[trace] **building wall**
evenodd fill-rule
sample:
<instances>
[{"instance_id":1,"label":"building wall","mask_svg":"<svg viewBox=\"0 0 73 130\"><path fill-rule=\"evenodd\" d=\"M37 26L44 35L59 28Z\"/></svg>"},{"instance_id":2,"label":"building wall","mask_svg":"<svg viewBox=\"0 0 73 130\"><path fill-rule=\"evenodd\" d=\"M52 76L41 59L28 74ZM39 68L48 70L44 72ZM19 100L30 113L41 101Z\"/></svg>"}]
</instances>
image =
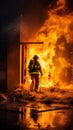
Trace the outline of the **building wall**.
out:
<instances>
[{"instance_id":1,"label":"building wall","mask_svg":"<svg viewBox=\"0 0 73 130\"><path fill-rule=\"evenodd\" d=\"M16 31L16 30L12 30L9 32L9 36L7 37L9 37L8 46L8 50L7 65L7 91L10 92L11 92L19 86L20 78L20 37L19 32Z\"/></svg>"},{"instance_id":2,"label":"building wall","mask_svg":"<svg viewBox=\"0 0 73 130\"><path fill-rule=\"evenodd\" d=\"M1 43L0 46L0 92L6 92L7 90L7 48L6 43Z\"/></svg>"}]
</instances>

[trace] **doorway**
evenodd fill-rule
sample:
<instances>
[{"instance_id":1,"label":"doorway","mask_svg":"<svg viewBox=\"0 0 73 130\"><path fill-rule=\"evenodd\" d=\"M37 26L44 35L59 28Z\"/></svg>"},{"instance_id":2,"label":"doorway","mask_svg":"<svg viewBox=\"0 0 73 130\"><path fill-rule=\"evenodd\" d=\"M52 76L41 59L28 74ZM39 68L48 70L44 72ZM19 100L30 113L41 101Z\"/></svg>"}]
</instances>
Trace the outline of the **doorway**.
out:
<instances>
[{"instance_id":1,"label":"doorway","mask_svg":"<svg viewBox=\"0 0 73 130\"><path fill-rule=\"evenodd\" d=\"M39 52L39 53L37 53L37 50L40 50L41 47L43 44L43 42L21 42L20 45L20 85L22 85L28 89L31 81L30 82L30 78L28 72L28 64L30 60L31 58L32 60L32 57L36 54L38 54L39 57L40 57L40 51Z\"/></svg>"}]
</instances>

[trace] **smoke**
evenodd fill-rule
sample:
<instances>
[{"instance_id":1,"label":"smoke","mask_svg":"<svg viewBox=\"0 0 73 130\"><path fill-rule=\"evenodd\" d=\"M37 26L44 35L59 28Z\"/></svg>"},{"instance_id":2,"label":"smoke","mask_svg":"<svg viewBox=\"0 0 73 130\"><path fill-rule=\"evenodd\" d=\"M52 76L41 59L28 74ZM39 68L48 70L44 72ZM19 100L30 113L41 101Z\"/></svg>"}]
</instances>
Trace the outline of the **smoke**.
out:
<instances>
[{"instance_id":1,"label":"smoke","mask_svg":"<svg viewBox=\"0 0 73 130\"><path fill-rule=\"evenodd\" d=\"M14 30L18 32L19 32L19 29L20 25L18 21L18 19L17 19L12 22L8 24L6 25L8 26L4 26L3 29L4 32L8 32L12 30Z\"/></svg>"},{"instance_id":2,"label":"smoke","mask_svg":"<svg viewBox=\"0 0 73 130\"><path fill-rule=\"evenodd\" d=\"M67 7L70 12L73 12L73 0L68 1L70 0L66 0Z\"/></svg>"},{"instance_id":3,"label":"smoke","mask_svg":"<svg viewBox=\"0 0 73 130\"><path fill-rule=\"evenodd\" d=\"M70 2L67 0L30 0L32 1L26 0L25 1L23 0L20 3L19 1L17 5L17 3L13 1L13 3L10 3L9 1L9 5L6 5L6 4L5 2L6 7L6 11L7 13L7 8L8 6L8 9L9 15L8 15L5 13L5 17L4 15L5 19L7 16L9 22L3 26L3 31L7 32L11 29L14 28L18 28L18 24L19 20L18 20L20 16L18 16L22 14L24 18L24 22L29 29L28 32L33 32L31 33L35 32L34 33L41 28L41 25L42 27L45 21L48 17L48 12L50 12L50 11L54 13L57 13L59 15L67 14L69 10L70 11L73 11L72 8L73 10L72 3L73 3L72 0L70 0ZM11 20L10 20L12 15L13 19ZM6 12L4 10L2 11L1 12ZM25 27L26 26L22 27L25 28ZM30 34L29 34L30 36L32 35ZM3 7L5 8L5 6Z\"/></svg>"}]
</instances>

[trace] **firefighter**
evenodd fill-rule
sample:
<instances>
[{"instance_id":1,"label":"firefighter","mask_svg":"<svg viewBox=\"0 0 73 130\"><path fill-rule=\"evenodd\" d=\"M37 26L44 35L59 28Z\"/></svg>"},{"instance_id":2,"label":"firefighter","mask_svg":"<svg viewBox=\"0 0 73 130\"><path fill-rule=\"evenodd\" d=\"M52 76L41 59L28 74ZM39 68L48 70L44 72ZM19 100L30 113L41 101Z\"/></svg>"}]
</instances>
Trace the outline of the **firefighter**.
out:
<instances>
[{"instance_id":1,"label":"firefighter","mask_svg":"<svg viewBox=\"0 0 73 130\"><path fill-rule=\"evenodd\" d=\"M37 92L39 87L39 84L40 76L42 76L42 71L41 66L38 60L40 58L36 55L34 55L33 59L29 61L28 70L29 74L31 77L32 82L31 83L31 91L33 91Z\"/></svg>"}]
</instances>

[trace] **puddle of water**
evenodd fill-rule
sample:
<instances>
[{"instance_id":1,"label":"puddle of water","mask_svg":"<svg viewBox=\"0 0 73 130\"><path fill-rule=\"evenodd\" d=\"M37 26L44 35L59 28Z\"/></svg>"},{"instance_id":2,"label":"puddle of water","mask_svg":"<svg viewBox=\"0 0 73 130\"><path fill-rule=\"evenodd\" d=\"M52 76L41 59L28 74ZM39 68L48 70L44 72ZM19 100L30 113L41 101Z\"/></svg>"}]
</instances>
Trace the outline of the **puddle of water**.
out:
<instances>
[{"instance_id":1,"label":"puddle of water","mask_svg":"<svg viewBox=\"0 0 73 130\"><path fill-rule=\"evenodd\" d=\"M68 109L64 109L60 110L62 109L50 111L40 112L35 112L38 111L48 110L56 108L60 107L61 108L65 107L63 108L69 107L67 106L57 105L47 106L43 104L35 104L31 103L33 104L29 103L31 104L27 105L26 104L25 113L24 115L19 117L19 121L20 119L19 123L22 124L24 125L22 126L27 126L25 127L32 130L32 129L36 130L34 129L41 130L61 130L65 129L64 130L70 127L70 128L72 127L71 124L73 117L73 110Z\"/></svg>"},{"instance_id":2,"label":"puddle of water","mask_svg":"<svg viewBox=\"0 0 73 130\"><path fill-rule=\"evenodd\" d=\"M37 103L30 103L25 106L15 106L15 110L16 108L18 111L22 111L23 113L9 111L5 112L4 110L3 114L1 110L0 113L0 121L2 120L7 122L5 123L11 123L15 124L15 123L19 125L21 129L21 130L25 129L30 130L73 130L73 109L64 109L54 110L54 108L62 107L60 108L65 107L65 108L68 106L56 105L55 104L51 105L48 106L43 104ZM36 111L50 110L48 109L53 109L52 111L38 112ZM10 105L9 108L10 110ZM12 109L12 106L11 107Z\"/></svg>"}]
</instances>

